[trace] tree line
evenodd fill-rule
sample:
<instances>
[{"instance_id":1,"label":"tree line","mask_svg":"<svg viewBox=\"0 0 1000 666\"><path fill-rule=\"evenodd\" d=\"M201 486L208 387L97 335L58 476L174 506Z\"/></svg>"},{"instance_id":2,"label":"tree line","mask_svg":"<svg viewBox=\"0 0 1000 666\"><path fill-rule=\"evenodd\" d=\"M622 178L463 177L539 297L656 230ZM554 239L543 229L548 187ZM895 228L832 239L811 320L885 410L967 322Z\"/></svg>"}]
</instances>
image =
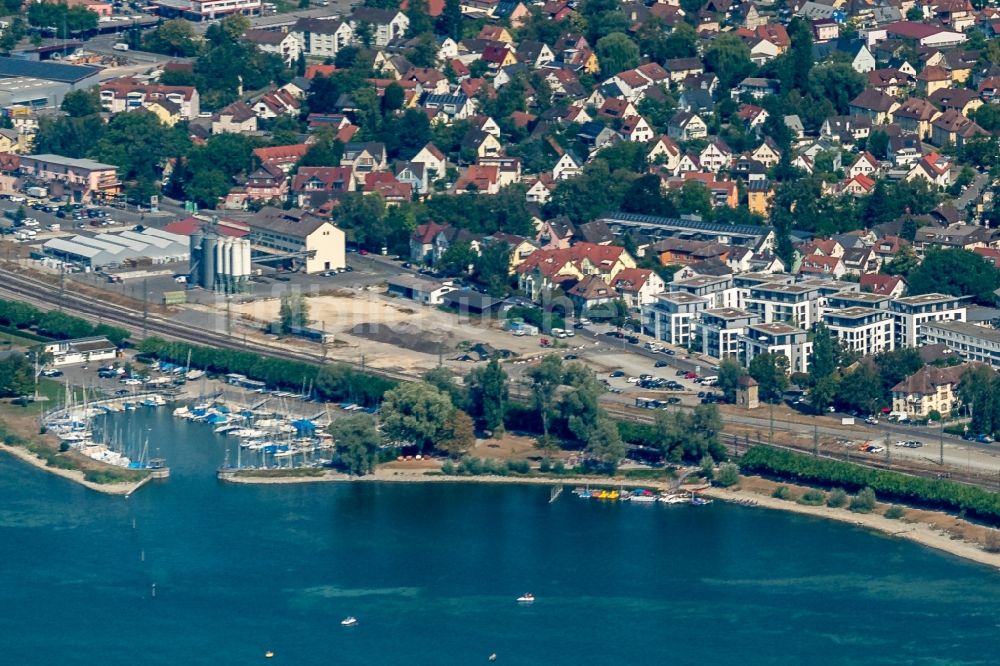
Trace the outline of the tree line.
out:
<instances>
[{"instance_id":1,"label":"tree line","mask_svg":"<svg viewBox=\"0 0 1000 666\"><path fill-rule=\"evenodd\" d=\"M739 461L744 473L774 477L800 483L815 484L855 491L869 487L883 499L898 501L917 506L965 513L971 517L995 525L1000 523L1000 493L991 492L979 487L962 484L947 480L916 477L890 471L874 469L844 462L812 457L761 445L750 448Z\"/></svg>"},{"instance_id":2,"label":"tree line","mask_svg":"<svg viewBox=\"0 0 1000 666\"><path fill-rule=\"evenodd\" d=\"M127 330L105 324L92 324L86 320L56 310L44 311L26 303L15 301L0 300L0 324L17 328L34 330L40 336L52 339L67 339L97 336L103 336L118 347L130 336Z\"/></svg>"}]
</instances>

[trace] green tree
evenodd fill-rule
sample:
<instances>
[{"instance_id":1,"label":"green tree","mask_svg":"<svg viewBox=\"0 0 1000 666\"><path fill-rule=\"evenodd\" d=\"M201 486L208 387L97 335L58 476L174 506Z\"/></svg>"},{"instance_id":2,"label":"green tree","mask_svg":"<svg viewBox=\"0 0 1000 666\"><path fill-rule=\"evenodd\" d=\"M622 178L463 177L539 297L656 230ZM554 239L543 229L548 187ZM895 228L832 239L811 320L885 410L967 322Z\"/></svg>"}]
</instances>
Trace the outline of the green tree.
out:
<instances>
[{"instance_id":1,"label":"green tree","mask_svg":"<svg viewBox=\"0 0 1000 666\"><path fill-rule=\"evenodd\" d=\"M867 142L867 149L874 156L879 159L886 159L889 145L889 137L884 131L876 130L871 132Z\"/></svg>"},{"instance_id":2,"label":"green tree","mask_svg":"<svg viewBox=\"0 0 1000 666\"><path fill-rule=\"evenodd\" d=\"M164 22L154 30L149 33L143 41L143 47L148 50L174 57L191 57L196 55L198 51L198 41L191 22L183 19L173 19Z\"/></svg>"},{"instance_id":3,"label":"green tree","mask_svg":"<svg viewBox=\"0 0 1000 666\"><path fill-rule=\"evenodd\" d=\"M809 357L809 373L812 383L830 376L837 370L841 363L842 351L839 341L824 323L819 323L814 328L812 333L813 343L812 351Z\"/></svg>"},{"instance_id":4,"label":"green tree","mask_svg":"<svg viewBox=\"0 0 1000 666\"><path fill-rule=\"evenodd\" d=\"M766 401L774 403L779 402L788 386L789 382L788 374L789 364L788 358L784 354L765 352L754 357L751 361L748 368L749 374L758 382L760 397Z\"/></svg>"},{"instance_id":5,"label":"green tree","mask_svg":"<svg viewBox=\"0 0 1000 666\"><path fill-rule=\"evenodd\" d=\"M911 245L903 245L893 258L883 266L883 272L890 275L907 275L919 265L920 261L913 249Z\"/></svg>"},{"instance_id":6,"label":"green tree","mask_svg":"<svg viewBox=\"0 0 1000 666\"><path fill-rule=\"evenodd\" d=\"M627 452L627 448L621 438L617 427L613 421L605 416L601 416L597 421L596 426L586 443L586 451L589 456L597 461L612 474L616 470L620 460L624 458Z\"/></svg>"},{"instance_id":7,"label":"green tree","mask_svg":"<svg viewBox=\"0 0 1000 666\"><path fill-rule=\"evenodd\" d=\"M348 474L362 476L374 470L381 439L377 427L375 418L368 414L358 414L336 419L329 427L329 432L333 436L337 455L342 465L347 468Z\"/></svg>"},{"instance_id":8,"label":"green tree","mask_svg":"<svg viewBox=\"0 0 1000 666\"><path fill-rule=\"evenodd\" d=\"M462 38L462 26L464 18L461 8L460 0L445 0L442 12L438 18L436 24L436 33L458 40Z\"/></svg>"},{"instance_id":9,"label":"green tree","mask_svg":"<svg viewBox=\"0 0 1000 666\"><path fill-rule=\"evenodd\" d=\"M813 98L830 101L838 114L848 114L850 101L864 90L866 83L864 76L855 71L849 63L839 62L834 62L813 68L809 74L808 89Z\"/></svg>"},{"instance_id":10,"label":"green tree","mask_svg":"<svg viewBox=\"0 0 1000 666\"><path fill-rule=\"evenodd\" d=\"M908 277L910 294L942 293L957 296L972 296L977 303L992 305L995 300L993 293L1000 285L1000 271L985 258L970 251L957 248L950 249L935 249L928 251L920 265L911 271Z\"/></svg>"},{"instance_id":11,"label":"green tree","mask_svg":"<svg viewBox=\"0 0 1000 666\"><path fill-rule=\"evenodd\" d=\"M474 264L473 278L476 282L484 287L491 296L501 298L507 295L510 291L510 267L511 249L508 243L501 241L490 241L481 246L480 253L475 259Z\"/></svg>"},{"instance_id":12,"label":"green tree","mask_svg":"<svg viewBox=\"0 0 1000 666\"><path fill-rule=\"evenodd\" d=\"M558 388L562 382L563 370L561 357L553 355L546 355L538 365L528 370L527 375L531 382L531 391L534 408L538 413L542 423L544 436L548 439L555 403L555 398Z\"/></svg>"},{"instance_id":13,"label":"green tree","mask_svg":"<svg viewBox=\"0 0 1000 666\"><path fill-rule=\"evenodd\" d=\"M405 13L409 20L408 36L418 36L432 31L434 26L434 21L430 15L427 0L408 0L408 5Z\"/></svg>"},{"instance_id":14,"label":"green tree","mask_svg":"<svg viewBox=\"0 0 1000 666\"><path fill-rule=\"evenodd\" d=\"M446 422L439 440L436 444L436 448L452 458L457 458L467 453L475 444L474 422L469 415L458 409L454 409Z\"/></svg>"},{"instance_id":15,"label":"green tree","mask_svg":"<svg viewBox=\"0 0 1000 666\"><path fill-rule=\"evenodd\" d=\"M704 60L707 69L715 73L719 78L720 86L725 89L730 89L752 73L755 68L750 59L750 50L741 39L735 35L724 33L714 39L705 54Z\"/></svg>"},{"instance_id":16,"label":"green tree","mask_svg":"<svg viewBox=\"0 0 1000 666\"><path fill-rule=\"evenodd\" d=\"M309 319L309 307L304 295L295 293L286 293L281 296L279 310L279 326L281 333L288 334L295 328L304 327L308 325Z\"/></svg>"},{"instance_id":17,"label":"green tree","mask_svg":"<svg viewBox=\"0 0 1000 666\"><path fill-rule=\"evenodd\" d=\"M441 259L438 265L439 270L449 276L455 276L467 274L474 265L477 255L473 249L469 241L456 241L450 245L446 251L442 254Z\"/></svg>"},{"instance_id":18,"label":"green tree","mask_svg":"<svg viewBox=\"0 0 1000 666\"><path fill-rule=\"evenodd\" d=\"M639 47L627 36L620 32L615 32L603 37L596 42L596 52L603 72L607 77L626 70L633 69L639 65Z\"/></svg>"},{"instance_id":19,"label":"green tree","mask_svg":"<svg viewBox=\"0 0 1000 666\"><path fill-rule=\"evenodd\" d=\"M34 387L34 370L32 365L21 353L0 360L0 397L17 397L30 394Z\"/></svg>"},{"instance_id":20,"label":"green tree","mask_svg":"<svg viewBox=\"0 0 1000 666\"><path fill-rule=\"evenodd\" d=\"M83 89L71 91L66 94L60 108L71 117L77 118L99 114L102 110L98 88L96 87L89 89Z\"/></svg>"},{"instance_id":21,"label":"green tree","mask_svg":"<svg viewBox=\"0 0 1000 666\"><path fill-rule=\"evenodd\" d=\"M865 414L877 414L886 401L886 395L882 380L875 364L862 362L852 371L843 375L840 382L834 402L843 409L860 411Z\"/></svg>"},{"instance_id":22,"label":"green tree","mask_svg":"<svg viewBox=\"0 0 1000 666\"><path fill-rule=\"evenodd\" d=\"M455 381L456 378L454 372L446 366L440 365L425 372L423 376L423 380L449 396L449 398L454 406L464 409L468 399L466 394L466 390Z\"/></svg>"},{"instance_id":23,"label":"green tree","mask_svg":"<svg viewBox=\"0 0 1000 666\"><path fill-rule=\"evenodd\" d=\"M385 394L382 409L383 433L391 440L413 445L422 453L428 452L449 435L449 425L455 408L446 394L425 382L410 382L401 384Z\"/></svg>"},{"instance_id":24,"label":"green tree","mask_svg":"<svg viewBox=\"0 0 1000 666\"><path fill-rule=\"evenodd\" d=\"M470 414L480 420L483 428L496 434L502 432L504 420L506 402L509 394L508 381L508 376L500 364L498 359L494 355L485 367L472 369L467 378L469 392Z\"/></svg>"},{"instance_id":25,"label":"green tree","mask_svg":"<svg viewBox=\"0 0 1000 666\"><path fill-rule=\"evenodd\" d=\"M735 402L735 398L738 385L740 379L747 374L742 365L734 358L729 357L722 360L718 366L717 375L717 386L722 390L725 400L730 403Z\"/></svg>"}]
</instances>

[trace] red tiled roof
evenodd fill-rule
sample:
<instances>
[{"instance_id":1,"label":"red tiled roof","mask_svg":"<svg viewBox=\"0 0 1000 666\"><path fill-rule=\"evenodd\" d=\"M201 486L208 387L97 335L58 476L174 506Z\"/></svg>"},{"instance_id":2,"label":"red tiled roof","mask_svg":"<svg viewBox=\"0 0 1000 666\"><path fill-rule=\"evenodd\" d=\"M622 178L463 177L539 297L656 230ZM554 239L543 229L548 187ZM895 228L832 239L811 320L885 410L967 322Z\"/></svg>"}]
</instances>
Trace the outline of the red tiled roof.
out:
<instances>
[{"instance_id":1,"label":"red tiled roof","mask_svg":"<svg viewBox=\"0 0 1000 666\"><path fill-rule=\"evenodd\" d=\"M192 216L187 218L170 223L163 228L167 232L185 236L190 236L210 224ZM219 218L218 224L215 228L221 235L238 238L249 234L249 228L237 222Z\"/></svg>"}]
</instances>

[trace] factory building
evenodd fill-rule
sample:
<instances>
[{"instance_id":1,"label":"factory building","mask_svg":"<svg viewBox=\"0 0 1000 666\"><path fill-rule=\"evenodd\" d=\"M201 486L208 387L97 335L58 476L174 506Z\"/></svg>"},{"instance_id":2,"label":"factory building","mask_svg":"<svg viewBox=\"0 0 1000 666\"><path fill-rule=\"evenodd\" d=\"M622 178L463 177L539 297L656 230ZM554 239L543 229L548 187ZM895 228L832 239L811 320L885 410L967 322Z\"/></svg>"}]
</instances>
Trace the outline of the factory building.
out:
<instances>
[{"instance_id":1,"label":"factory building","mask_svg":"<svg viewBox=\"0 0 1000 666\"><path fill-rule=\"evenodd\" d=\"M189 260L189 252L186 238L157 229L146 229L142 232L128 231L117 234L104 233L93 236L79 234L68 238L53 238L41 245L43 255L81 266L86 271L150 264L163 264Z\"/></svg>"}]
</instances>

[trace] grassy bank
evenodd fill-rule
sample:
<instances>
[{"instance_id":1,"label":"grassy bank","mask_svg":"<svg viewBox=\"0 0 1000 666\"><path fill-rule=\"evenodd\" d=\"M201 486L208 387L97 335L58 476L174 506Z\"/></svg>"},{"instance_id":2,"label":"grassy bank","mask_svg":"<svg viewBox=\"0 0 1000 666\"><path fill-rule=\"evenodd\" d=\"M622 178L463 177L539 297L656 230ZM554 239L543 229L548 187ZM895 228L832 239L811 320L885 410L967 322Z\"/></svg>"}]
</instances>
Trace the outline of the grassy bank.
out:
<instances>
[{"instance_id":1,"label":"grassy bank","mask_svg":"<svg viewBox=\"0 0 1000 666\"><path fill-rule=\"evenodd\" d=\"M17 456L24 460L34 459L38 468L62 472L64 477L83 482L89 487L100 490L100 486L116 487L112 492L121 492L121 486L130 486L142 482L149 475L149 471L124 469L98 462L71 450L62 451L58 439L53 436L37 434L37 413L29 407L19 407L8 403L0 404L0 442L12 449L22 450L30 456Z\"/></svg>"}]
</instances>

